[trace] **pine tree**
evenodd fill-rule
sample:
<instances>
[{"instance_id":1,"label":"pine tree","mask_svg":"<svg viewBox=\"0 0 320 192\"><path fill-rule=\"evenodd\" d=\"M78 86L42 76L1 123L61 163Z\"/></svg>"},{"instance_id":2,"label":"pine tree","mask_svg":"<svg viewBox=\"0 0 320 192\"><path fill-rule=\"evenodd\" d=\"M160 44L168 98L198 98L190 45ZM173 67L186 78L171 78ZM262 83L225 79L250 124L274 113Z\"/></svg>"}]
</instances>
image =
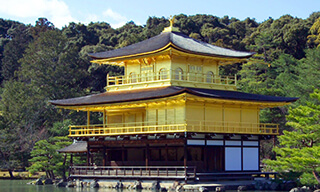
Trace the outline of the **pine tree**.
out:
<instances>
[{"instance_id":1,"label":"pine tree","mask_svg":"<svg viewBox=\"0 0 320 192\"><path fill-rule=\"evenodd\" d=\"M283 131L284 134L278 137L280 145L273 150L277 153L277 160L266 160L265 162L275 170L281 173L295 172L301 173L300 180L301 183L310 184L320 184L320 175L319 177L320 168L320 107L319 103L320 99L320 90L316 90L310 96L316 101L312 102L308 102L306 105L302 105L296 108L289 110L289 114L287 117L288 121L287 125L291 126L294 130L290 131ZM311 179L313 174L313 180L309 180Z\"/></svg>"}]
</instances>

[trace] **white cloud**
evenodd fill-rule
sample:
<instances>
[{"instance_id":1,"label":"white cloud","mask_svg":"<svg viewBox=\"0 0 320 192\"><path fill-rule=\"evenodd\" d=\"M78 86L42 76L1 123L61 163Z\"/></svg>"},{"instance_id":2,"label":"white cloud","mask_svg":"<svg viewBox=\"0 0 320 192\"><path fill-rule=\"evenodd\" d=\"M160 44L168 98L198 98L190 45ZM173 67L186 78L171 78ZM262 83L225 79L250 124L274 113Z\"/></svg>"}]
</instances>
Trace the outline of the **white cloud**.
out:
<instances>
[{"instance_id":1,"label":"white cloud","mask_svg":"<svg viewBox=\"0 0 320 192\"><path fill-rule=\"evenodd\" d=\"M60 0L9 0L11 1L5 0L0 0L0 14L6 14L10 16L21 18L36 17L46 17L50 21L57 27L61 28L62 27L70 22L79 22L72 17L69 9L67 5L64 1Z\"/></svg>"},{"instance_id":2,"label":"white cloud","mask_svg":"<svg viewBox=\"0 0 320 192\"><path fill-rule=\"evenodd\" d=\"M125 21L127 21L127 18L116 12L115 12L109 8L108 10L107 8L107 10L103 12L103 16L108 17L106 18L111 18L112 20L120 22Z\"/></svg>"},{"instance_id":3,"label":"white cloud","mask_svg":"<svg viewBox=\"0 0 320 192\"><path fill-rule=\"evenodd\" d=\"M119 13L116 12L109 8L107 10L103 12L103 16L107 18L106 22L110 23L110 25L114 28L118 28L126 24L128 20L127 18Z\"/></svg>"}]
</instances>

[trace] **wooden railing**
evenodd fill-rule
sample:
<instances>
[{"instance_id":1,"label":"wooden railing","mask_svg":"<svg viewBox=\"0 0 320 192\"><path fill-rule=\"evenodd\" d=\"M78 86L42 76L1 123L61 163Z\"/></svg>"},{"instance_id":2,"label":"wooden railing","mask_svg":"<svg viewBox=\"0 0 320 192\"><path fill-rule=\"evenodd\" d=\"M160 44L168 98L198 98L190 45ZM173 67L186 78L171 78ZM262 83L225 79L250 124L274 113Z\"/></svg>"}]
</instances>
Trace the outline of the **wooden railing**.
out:
<instances>
[{"instance_id":1,"label":"wooden railing","mask_svg":"<svg viewBox=\"0 0 320 192\"><path fill-rule=\"evenodd\" d=\"M251 134L274 135L278 135L279 131L278 125L276 124L249 123L245 122L221 122L199 121L189 121L189 120L184 123L170 124L161 124L158 122L145 122L125 123L98 125L73 125L69 126L69 137L94 136L110 136L115 135L138 134L145 134L166 133L189 132L217 133Z\"/></svg>"},{"instance_id":2,"label":"wooden railing","mask_svg":"<svg viewBox=\"0 0 320 192\"><path fill-rule=\"evenodd\" d=\"M180 166L71 166L70 169L70 177L89 177L122 178L174 178L179 179L188 178L195 178L196 174L196 166L186 166L188 167Z\"/></svg>"},{"instance_id":3,"label":"wooden railing","mask_svg":"<svg viewBox=\"0 0 320 192\"><path fill-rule=\"evenodd\" d=\"M208 121L187 121L187 130L191 132L205 132L224 133L246 134L261 134L274 135L278 135L279 131L278 124L257 123L243 122L238 122Z\"/></svg>"},{"instance_id":4,"label":"wooden railing","mask_svg":"<svg viewBox=\"0 0 320 192\"><path fill-rule=\"evenodd\" d=\"M211 75L200 73L176 73L175 71L169 70L165 70L167 71L161 71L161 73L154 73L156 72L148 73L138 74L122 76L115 76L111 77L107 74L107 87L114 86L145 83L150 82L169 81L167 80L186 82L190 82L210 84L232 85L235 86L237 85L237 80L236 76L229 76Z\"/></svg>"},{"instance_id":5,"label":"wooden railing","mask_svg":"<svg viewBox=\"0 0 320 192\"><path fill-rule=\"evenodd\" d=\"M139 123L129 123L119 124L97 125L73 125L69 126L69 136L75 137L82 136L102 136L113 135L136 134L144 134L149 133L147 134L156 133L166 133L185 132L186 130L186 125L184 124L177 124L159 125L155 124L151 125L143 125L147 123L141 122Z\"/></svg>"}]
</instances>

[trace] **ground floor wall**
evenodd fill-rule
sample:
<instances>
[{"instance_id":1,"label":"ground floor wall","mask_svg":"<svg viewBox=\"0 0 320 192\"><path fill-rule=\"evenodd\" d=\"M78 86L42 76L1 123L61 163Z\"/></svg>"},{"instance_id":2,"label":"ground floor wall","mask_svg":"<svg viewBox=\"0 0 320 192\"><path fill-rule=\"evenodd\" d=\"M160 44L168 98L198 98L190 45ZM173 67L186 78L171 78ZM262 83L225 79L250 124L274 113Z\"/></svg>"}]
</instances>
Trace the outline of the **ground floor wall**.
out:
<instances>
[{"instance_id":1,"label":"ground floor wall","mask_svg":"<svg viewBox=\"0 0 320 192\"><path fill-rule=\"evenodd\" d=\"M259 156L260 140L258 136L228 135L212 135L209 137L204 134L194 134L184 138L163 138L155 136L132 140L128 138L124 140L100 141L89 141L88 144L88 165L94 164L100 166L196 166L198 172L207 172L250 171L260 171L259 165L260 163Z\"/></svg>"}]
</instances>

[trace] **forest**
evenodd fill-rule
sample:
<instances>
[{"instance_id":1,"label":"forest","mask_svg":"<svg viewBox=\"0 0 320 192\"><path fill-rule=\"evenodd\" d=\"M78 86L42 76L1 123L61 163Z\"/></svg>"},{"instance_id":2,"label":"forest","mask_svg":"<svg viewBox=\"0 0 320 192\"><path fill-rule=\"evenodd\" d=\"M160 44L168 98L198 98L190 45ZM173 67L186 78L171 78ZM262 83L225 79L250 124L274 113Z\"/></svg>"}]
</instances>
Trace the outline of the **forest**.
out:
<instances>
[{"instance_id":1,"label":"forest","mask_svg":"<svg viewBox=\"0 0 320 192\"><path fill-rule=\"evenodd\" d=\"M85 124L86 115L81 112L57 109L47 101L81 96L103 92L106 84L106 74L117 75L123 74L123 69L113 66L90 63L89 53L115 49L136 43L161 33L164 27L169 26L169 20L165 18L149 17L143 26L137 25L132 21L119 28L114 29L106 22L92 22L87 25L79 23L71 23L61 29L56 28L47 18L39 18L34 25L28 25L15 21L0 19L0 127L0 168L11 172L16 169L27 169L32 172L39 171L45 171L48 177L53 178L57 175L65 175L67 165L66 156L54 153L58 149L73 142L66 137L69 124ZM313 116L320 113L319 101L320 77L320 38L320 12L315 12L305 19L284 15L278 19L268 18L260 23L250 18L243 20L226 16L222 18L211 15L200 14L191 16L181 14L175 16L175 26L179 28L181 32L193 38L219 46L236 50L257 52L254 57L245 62L219 68L222 75L237 75L239 80L238 91L276 96L299 97L298 101L288 106L262 110L259 120L264 123L279 123L281 135L276 143L279 154L284 158L286 154L279 150L290 145L311 148L320 146L320 142L317 138L320 132L311 130L300 130L306 137L298 138L287 134L296 132L304 126L318 124L320 119ZM289 166L287 159L286 163L278 164L271 160L265 162L278 171L285 169L299 173L297 177L303 175L310 178L310 174L304 175L303 171ZM261 149L262 159L274 159L273 140L263 142ZM320 161L310 168L313 175L319 172ZM290 143L289 140L301 140L302 144ZM301 122L302 116L309 119ZM308 140L313 145L305 145ZM98 114L94 119L100 119Z\"/></svg>"}]
</instances>

